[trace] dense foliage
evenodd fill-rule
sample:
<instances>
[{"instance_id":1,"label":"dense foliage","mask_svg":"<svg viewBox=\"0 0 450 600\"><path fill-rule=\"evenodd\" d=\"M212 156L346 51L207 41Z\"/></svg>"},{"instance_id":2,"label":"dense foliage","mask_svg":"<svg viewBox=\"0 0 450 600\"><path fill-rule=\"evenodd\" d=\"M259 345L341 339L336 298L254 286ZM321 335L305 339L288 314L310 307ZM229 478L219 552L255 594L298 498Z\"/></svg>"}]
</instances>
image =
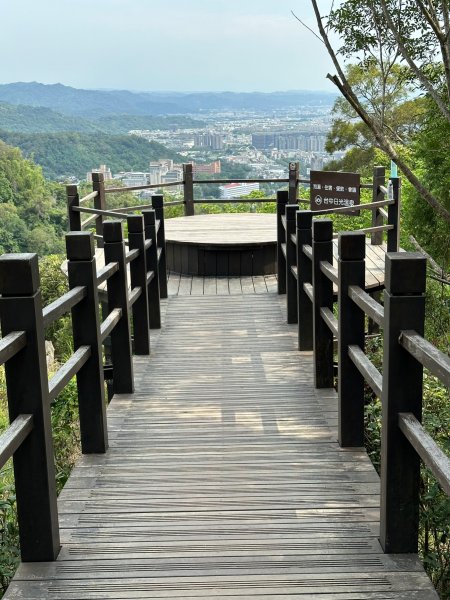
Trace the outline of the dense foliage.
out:
<instances>
[{"instance_id":1,"label":"dense foliage","mask_svg":"<svg viewBox=\"0 0 450 600\"><path fill-rule=\"evenodd\" d=\"M115 172L132 170L137 171L147 170L149 161L161 158L179 158L176 153L168 151L166 147L156 142L148 142L141 138L126 135L120 136L114 136L101 133L95 134L72 133L28 134L5 132L0 132L0 139L6 143L20 148L26 157L32 158L37 164L41 166L46 177L52 179L73 175L80 178L85 178L87 172L97 165L106 164Z\"/></svg>"},{"instance_id":2,"label":"dense foliage","mask_svg":"<svg viewBox=\"0 0 450 600\"><path fill-rule=\"evenodd\" d=\"M66 210L62 190L46 181L40 168L31 161L24 159L21 153L17 148L13 148L0 141L0 252L12 252L35 251L41 255L61 251L63 247L63 233L66 229Z\"/></svg>"}]
</instances>

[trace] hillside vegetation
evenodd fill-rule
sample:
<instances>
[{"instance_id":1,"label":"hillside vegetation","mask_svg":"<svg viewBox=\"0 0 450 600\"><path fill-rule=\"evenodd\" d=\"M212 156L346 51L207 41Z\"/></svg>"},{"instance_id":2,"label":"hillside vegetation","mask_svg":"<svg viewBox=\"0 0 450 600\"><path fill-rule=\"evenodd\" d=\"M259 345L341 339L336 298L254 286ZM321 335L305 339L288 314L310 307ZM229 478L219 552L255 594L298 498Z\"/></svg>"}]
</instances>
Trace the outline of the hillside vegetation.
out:
<instances>
[{"instance_id":1,"label":"hillside vegetation","mask_svg":"<svg viewBox=\"0 0 450 600\"><path fill-rule=\"evenodd\" d=\"M204 122L184 116L155 116L118 114L89 119L78 116L65 115L50 108L25 105L15 105L0 101L0 130L25 133L78 132L90 133L99 132L117 134L126 133L132 129L167 130L178 128L199 128L205 126Z\"/></svg>"},{"instance_id":2,"label":"hillside vegetation","mask_svg":"<svg viewBox=\"0 0 450 600\"><path fill-rule=\"evenodd\" d=\"M35 163L41 166L45 176L50 179L56 179L70 175L74 175L80 178L85 178L87 172L97 165L106 164L115 172L133 170L139 171L147 170L149 161L161 158L172 158L178 160L178 155L157 142L148 142L141 138L125 135L89 134L65 132L44 134L29 134L0 131L0 140L11 146L19 147L26 158L33 159Z\"/></svg>"}]
</instances>

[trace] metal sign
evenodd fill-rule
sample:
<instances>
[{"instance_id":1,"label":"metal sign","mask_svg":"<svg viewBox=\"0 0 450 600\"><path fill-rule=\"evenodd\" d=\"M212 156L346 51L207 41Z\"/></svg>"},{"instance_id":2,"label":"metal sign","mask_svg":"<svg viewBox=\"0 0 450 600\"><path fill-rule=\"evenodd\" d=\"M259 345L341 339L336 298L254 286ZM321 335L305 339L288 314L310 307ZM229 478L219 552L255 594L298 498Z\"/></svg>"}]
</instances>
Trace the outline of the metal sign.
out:
<instances>
[{"instance_id":1,"label":"metal sign","mask_svg":"<svg viewBox=\"0 0 450 600\"><path fill-rule=\"evenodd\" d=\"M312 211L319 210L346 207L351 208L360 204L360 175L355 173L341 172L315 171L310 171L310 207Z\"/></svg>"}]
</instances>

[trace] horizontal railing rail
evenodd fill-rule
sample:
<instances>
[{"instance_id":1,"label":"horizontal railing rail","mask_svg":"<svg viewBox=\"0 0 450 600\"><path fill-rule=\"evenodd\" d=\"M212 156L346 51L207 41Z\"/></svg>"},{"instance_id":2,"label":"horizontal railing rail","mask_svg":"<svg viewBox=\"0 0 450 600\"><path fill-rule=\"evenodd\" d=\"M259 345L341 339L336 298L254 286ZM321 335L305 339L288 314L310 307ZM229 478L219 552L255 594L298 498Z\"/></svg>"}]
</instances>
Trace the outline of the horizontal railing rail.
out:
<instances>
[{"instance_id":1,"label":"horizontal railing rail","mask_svg":"<svg viewBox=\"0 0 450 600\"><path fill-rule=\"evenodd\" d=\"M117 193L121 193L133 191L138 191L148 189L159 189L177 186L184 184L182 179L181 181L169 182L157 184L146 184L134 186L130 186L118 187L115 188L111 187L110 188L106 187L105 192L106 194Z\"/></svg>"},{"instance_id":2,"label":"horizontal railing rail","mask_svg":"<svg viewBox=\"0 0 450 600\"><path fill-rule=\"evenodd\" d=\"M91 354L91 350L90 346L82 346L76 350L66 362L49 381L49 397L50 403L54 402L56 398L68 384L73 377L77 374L87 361Z\"/></svg>"},{"instance_id":3,"label":"horizontal railing rail","mask_svg":"<svg viewBox=\"0 0 450 600\"><path fill-rule=\"evenodd\" d=\"M15 453L20 447L32 431L33 427L33 416L20 414L14 420L4 432L0 436L0 470L4 466L7 461L13 457Z\"/></svg>"},{"instance_id":4,"label":"horizontal railing rail","mask_svg":"<svg viewBox=\"0 0 450 600\"><path fill-rule=\"evenodd\" d=\"M105 199L107 194L116 194L178 187L182 188L183 199L163 203L163 208L183 206L185 216L195 215L195 205L258 204L277 201L275 197L253 198L238 197L228 198L194 198L194 186L211 185L244 184L272 184L287 185L287 198L289 204L309 204L309 201L298 197L299 187L310 185L310 179L299 177L299 163L289 162L288 177L216 178L201 179L194 177L193 164L183 164L182 177L176 181L117 187L106 187L102 173L93 173L93 191L80 200L77 186L67 186L70 230L81 230L95 225L97 235L101 234L101 225L103 218L115 213L124 219L127 213L148 209L148 204L137 205L126 207L107 209ZM372 210L372 225L364 230L371 234L372 244L382 244L382 234L391 229L390 224L384 228L382 220L393 221L393 215L389 216L385 209L392 202L382 197L388 195L388 190L385 186L385 168L375 167L372 183L359 183L359 190L372 190L373 202L358 205L353 211ZM351 215L352 209L336 206L319 210L317 214L343 213ZM89 209L80 205L94 199L94 208ZM91 213L90 217L80 223L80 213Z\"/></svg>"},{"instance_id":5,"label":"horizontal railing rail","mask_svg":"<svg viewBox=\"0 0 450 600\"><path fill-rule=\"evenodd\" d=\"M78 201L80 205L85 203L97 197L99 193L98 191L94 191L81 198Z\"/></svg>"},{"instance_id":6,"label":"horizontal railing rail","mask_svg":"<svg viewBox=\"0 0 450 600\"><path fill-rule=\"evenodd\" d=\"M14 356L21 350L25 347L26 343L26 333L22 331L11 332L0 340L0 365L4 365L8 360Z\"/></svg>"},{"instance_id":7,"label":"horizontal railing rail","mask_svg":"<svg viewBox=\"0 0 450 600\"><path fill-rule=\"evenodd\" d=\"M84 286L77 286L69 291L59 298L43 309L43 318L44 328L48 327L55 321L63 316L67 313L82 300L86 297L87 291Z\"/></svg>"}]
</instances>

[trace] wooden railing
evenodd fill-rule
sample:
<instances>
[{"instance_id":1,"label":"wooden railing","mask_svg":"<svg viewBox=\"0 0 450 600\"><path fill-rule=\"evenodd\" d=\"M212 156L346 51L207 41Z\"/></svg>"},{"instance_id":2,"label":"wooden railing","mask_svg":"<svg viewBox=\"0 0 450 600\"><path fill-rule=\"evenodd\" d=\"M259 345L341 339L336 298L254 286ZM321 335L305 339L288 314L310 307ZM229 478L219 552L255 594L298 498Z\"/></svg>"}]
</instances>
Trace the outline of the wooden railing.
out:
<instances>
[{"instance_id":1,"label":"wooden railing","mask_svg":"<svg viewBox=\"0 0 450 600\"><path fill-rule=\"evenodd\" d=\"M313 350L315 384L317 388L331 388L334 384L334 342L337 341L338 419L338 440L341 447L360 447L364 445L364 381L382 402L380 543L386 553L416 553L418 544L420 459L428 466L446 493L450 495L450 460L421 426L424 366L445 385L450 387L450 359L424 338L426 271L426 258L418 253L398 252L398 236L394 235L398 222L396 204L390 204L394 218L393 228L388 230L388 246L385 258L385 279L384 306L367 293L365 287L365 263L366 237L364 231L339 233L337 268L333 264L333 222L328 219L314 219L311 211L299 211L298 206L285 204L286 197L281 197L279 202L285 206L285 217L279 221L281 264L284 268L284 279L287 284L287 314L289 323L298 323L299 350ZM382 328L384 337L382 374L364 353L366 315Z\"/></svg>"},{"instance_id":2,"label":"wooden railing","mask_svg":"<svg viewBox=\"0 0 450 600\"><path fill-rule=\"evenodd\" d=\"M11 425L0 437L0 467L13 456L21 555L24 562L55 560L60 546L50 410L51 404L75 375L77 379L81 448L83 453L105 453L108 444L102 344L110 337L111 346L113 393L131 393L134 389L129 311L133 314L134 354L150 354L150 328L158 328L161 324L160 316L157 237L155 211L149 210L140 215L128 216L128 251L124 243L121 223L117 221L104 222L101 229L106 266L97 271L93 233L72 231L66 237L69 291L46 307L42 306L37 254L7 254L0 257L0 314L2 333L0 344L0 363L5 365L8 405ZM73 354L52 378L48 381L45 347L45 329L68 312L72 314ZM101 322L99 307L99 285L107 287L107 314Z\"/></svg>"},{"instance_id":3,"label":"wooden railing","mask_svg":"<svg viewBox=\"0 0 450 600\"><path fill-rule=\"evenodd\" d=\"M299 178L299 162L290 162L288 178L243 178L196 180L193 176L193 165L189 163L183 165L183 179L179 181L159 184L150 184L127 187L106 187L102 173L93 173L93 191L81 199L76 185L67 186L67 199L69 219L69 227L71 231L79 231L96 224L97 235L101 235L101 224L104 217L120 216L125 219L127 213L155 207L153 199L151 205L140 205L112 209L108 210L106 200L108 194L148 190L157 190L179 186L183 186L183 200L162 203L162 208L184 205L184 216L193 216L195 212L195 205L206 204L254 204L274 202L275 198L266 198L194 199L194 185L216 184L221 185L231 183L273 183L287 186L286 195L286 203L293 204L298 203L309 204L308 200L298 199L299 185L310 185L310 180ZM372 196L373 202L369 205L372 212L372 227L367 230L371 235L372 245L382 244L382 234L383 230L382 221L384 213L383 207L389 204L382 199L386 193L385 182L385 167L374 167L372 183L360 184L361 189L372 190ZM85 221L81 222L81 213L92 214ZM94 204L93 208L82 207L82 205L93 200ZM333 212L337 209L331 208L320 213ZM336 211L346 213L348 209L343 208ZM156 198L164 198L159 194Z\"/></svg>"}]
</instances>

